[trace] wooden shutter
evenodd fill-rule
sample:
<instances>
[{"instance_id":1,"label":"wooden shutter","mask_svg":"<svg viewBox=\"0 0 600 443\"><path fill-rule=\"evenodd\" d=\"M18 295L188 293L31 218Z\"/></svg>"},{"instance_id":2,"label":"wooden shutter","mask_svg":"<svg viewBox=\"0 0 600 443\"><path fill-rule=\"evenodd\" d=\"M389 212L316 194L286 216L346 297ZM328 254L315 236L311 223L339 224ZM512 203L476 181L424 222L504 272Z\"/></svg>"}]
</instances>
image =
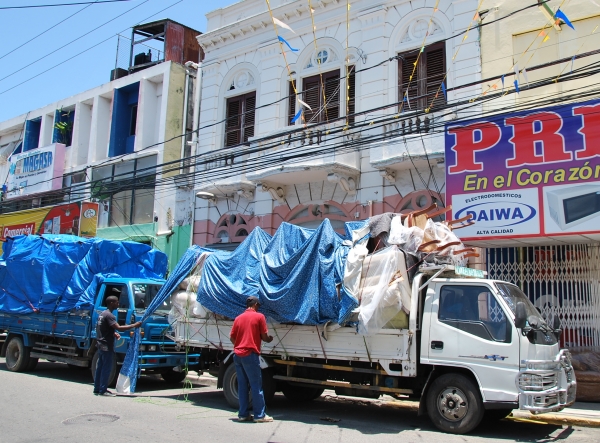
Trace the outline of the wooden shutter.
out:
<instances>
[{"instance_id":1,"label":"wooden shutter","mask_svg":"<svg viewBox=\"0 0 600 443\"><path fill-rule=\"evenodd\" d=\"M225 135L225 146L233 146L239 144L241 139L241 115L242 101L241 97L227 98L226 122Z\"/></svg>"},{"instance_id":2,"label":"wooden shutter","mask_svg":"<svg viewBox=\"0 0 600 443\"><path fill-rule=\"evenodd\" d=\"M296 110L296 98L293 84L290 80L288 88L288 109L289 107L288 116L288 125L293 125L292 121L297 111Z\"/></svg>"},{"instance_id":3,"label":"wooden shutter","mask_svg":"<svg viewBox=\"0 0 600 443\"><path fill-rule=\"evenodd\" d=\"M255 92L245 96L243 105L243 125L242 138L243 142L247 142L249 138L254 137L255 119L256 94Z\"/></svg>"},{"instance_id":4,"label":"wooden shutter","mask_svg":"<svg viewBox=\"0 0 600 443\"><path fill-rule=\"evenodd\" d=\"M320 121L329 121L337 119L340 115L340 71L333 71L322 75L323 76L325 95L325 104L326 112L324 111Z\"/></svg>"},{"instance_id":5,"label":"wooden shutter","mask_svg":"<svg viewBox=\"0 0 600 443\"><path fill-rule=\"evenodd\" d=\"M418 70L415 70L413 75L414 64L417 60L418 54L403 54L404 59L400 58L399 61L399 100L401 103L404 99L407 91L408 91L408 101L399 106L405 110L414 110L418 108L418 104L417 99L418 95ZM412 75L412 79L410 79L411 73Z\"/></svg>"},{"instance_id":6,"label":"wooden shutter","mask_svg":"<svg viewBox=\"0 0 600 443\"><path fill-rule=\"evenodd\" d=\"M251 93L227 99L226 121L225 140L225 147L234 146L238 144L247 142L249 138L254 136L255 120L256 92Z\"/></svg>"},{"instance_id":7,"label":"wooden shutter","mask_svg":"<svg viewBox=\"0 0 600 443\"><path fill-rule=\"evenodd\" d=\"M404 106L404 110L423 110L430 107L433 109L439 108L447 102L441 90L441 83L444 78L446 70L445 61L445 43L441 42L426 47L420 57L418 57L418 52L414 51L402 55L404 59L399 59L399 101L403 100L407 89L410 103L410 107L405 101ZM419 59L411 81L410 77L417 59ZM434 100L435 95L439 90L438 97Z\"/></svg>"},{"instance_id":8,"label":"wooden shutter","mask_svg":"<svg viewBox=\"0 0 600 443\"><path fill-rule=\"evenodd\" d=\"M319 113L321 106L322 98L322 94L319 75L315 76L309 77L303 80L303 91L302 96L303 101L311 107L312 111L308 109L304 109L304 113L305 123L315 123L320 121L320 113L318 118L313 119L314 116Z\"/></svg>"},{"instance_id":9,"label":"wooden shutter","mask_svg":"<svg viewBox=\"0 0 600 443\"><path fill-rule=\"evenodd\" d=\"M430 107L434 110L446 104L446 100L441 88L441 84L445 77L446 68L445 67L445 52L444 43L432 45L426 53L426 58L425 62L426 66L426 87L427 103L425 107ZM437 92L438 94L437 98L434 98Z\"/></svg>"},{"instance_id":10,"label":"wooden shutter","mask_svg":"<svg viewBox=\"0 0 600 443\"><path fill-rule=\"evenodd\" d=\"M347 94L348 92L348 102L347 111L348 119L347 119L350 124L353 124L355 121L354 113L356 112L355 101L356 97L355 96L355 84L356 86L355 77L355 67L350 65L349 69L350 73L347 79L348 83Z\"/></svg>"}]
</instances>

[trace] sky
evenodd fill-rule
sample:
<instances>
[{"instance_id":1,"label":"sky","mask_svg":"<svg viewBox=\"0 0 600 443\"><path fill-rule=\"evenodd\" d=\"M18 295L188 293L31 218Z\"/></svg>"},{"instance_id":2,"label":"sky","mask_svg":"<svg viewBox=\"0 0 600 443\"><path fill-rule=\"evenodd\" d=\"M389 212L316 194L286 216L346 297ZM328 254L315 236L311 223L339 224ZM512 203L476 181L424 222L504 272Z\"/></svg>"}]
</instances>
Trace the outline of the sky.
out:
<instances>
[{"instance_id":1,"label":"sky","mask_svg":"<svg viewBox=\"0 0 600 443\"><path fill-rule=\"evenodd\" d=\"M117 58L117 34L130 38L132 26L165 18L171 19L201 32L206 30L206 13L238 2L240 0L131 0L91 5L60 6L18 9L2 9L12 6L51 5L70 3L79 3L86 0L0 0L0 21L3 25L3 36L0 40L0 122L20 115L108 82L117 61L126 68L129 56L128 40L121 40L119 54ZM45 30L49 30L28 43L25 43Z\"/></svg>"}]
</instances>

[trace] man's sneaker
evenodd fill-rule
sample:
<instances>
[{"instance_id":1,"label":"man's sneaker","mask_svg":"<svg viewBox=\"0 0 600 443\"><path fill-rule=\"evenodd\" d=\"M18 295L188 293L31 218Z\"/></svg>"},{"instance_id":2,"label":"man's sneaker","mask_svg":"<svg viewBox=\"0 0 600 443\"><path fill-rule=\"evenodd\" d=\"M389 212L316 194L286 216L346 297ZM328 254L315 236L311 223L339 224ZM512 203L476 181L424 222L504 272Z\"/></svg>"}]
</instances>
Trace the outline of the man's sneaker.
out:
<instances>
[{"instance_id":1,"label":"man's sneaker","mask_svg":"<svg viewBox=\"0 0 600 443\"><path fill-rule=\"evenodd\" d=\"M95 396L99 395L99 392L95 391L94 390L93 395L97 395Z\"/></svg>"},{"instance_id":2,"label":"man's sneaker","mask_svg":"<svg viewBox=\"0 0 600 443\"><path fill-rule=\"evenodd\" d=\"M246 417L238 417L238 422L251 422L253 421L253 417L252 416L248 416Z\"/></svg>"},{"instance_id":3,"label":"man's sneaker","mask_svg":"<svg viewBox=\"0 0 600 443\"><path fill-rule=\"evenodd\" d=\"M265 415L264 417L255 419L254 418L254 422L257 423L273 422L273 418L271 416Z\"/></svg>"},{"instance_id":4,"label":"man's sneaker","mask_svg":"<svg viewBox=\"0 0 600 443\"><path fill-rule=\"evenodd\" d=\"M112 397L116 397L116 394L113 393L109 391L107 391L101 394L98 395Z\"/></svg>"}]
</instances>

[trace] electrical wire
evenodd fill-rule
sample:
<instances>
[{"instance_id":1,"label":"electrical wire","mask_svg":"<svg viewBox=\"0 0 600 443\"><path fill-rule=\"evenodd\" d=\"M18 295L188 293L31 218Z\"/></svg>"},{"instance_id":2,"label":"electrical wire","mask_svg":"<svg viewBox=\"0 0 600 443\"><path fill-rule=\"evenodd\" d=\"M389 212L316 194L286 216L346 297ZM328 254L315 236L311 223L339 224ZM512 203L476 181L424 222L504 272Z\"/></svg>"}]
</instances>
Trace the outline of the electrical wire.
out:
<instances>
[{"instance_id":1,"label":"electrical wire","mask_svg":"<svg viewBox=\"0 0 600 443\"><path fill-rule=\"evenodd\" d=\"M144 0L143 2L114 17L98 26L92 29L72 40L60 47L52 51L45 54L44 56L40 57L33 61L28 63L9 74L1 78L0 77L0 82L5 80L31 66L43 60L53 54L80 40L84 37L105 26L111 23L116 19L119 18L137 8L148 2L150 0ZM113 38L112 34L110 38Z\"/></svg>"},{"instance_id":2,"label":"electrical wire","mask_svg":"<svg viewBox=\"0 0 600 443\"><path fill-rule=\"evenodd\" d=\"M0 95L2 95L48 72L58 67L82 54L104 43L118 35L122 32L124 32L128 29L126 29L103 40L92 46L87 48L71 57L68 58L57 64L45 69L45 70L15 85L0 92ZM179 0L167 7L162 9L161 10L142 20L143 21L147 20L152 17L170 8L183 1L184 0ZM118 17L141 5L140 4L120 15ZM145 3L150 0L145 0L144 3ZM25 69L24 67L19 70Z\"/></svg>"},{"instance_id":3,"label":"electrical wire","mask_svg":"<svg viewBox=\"0 0 600 443\"><path fill-rule=\"evenodd\" d=\"M101 0L96 0L95 2L91 2L86 6L80 9L74 13L50 27L35 36L13 49L1 56L0 55L0 60L13 53L19 49L43 35L49 31L55 28L69 19L83 11L92 5Z\"/></svg>"},{"instance_id":4,"label":"electrical wire","mask_svg":"<svg viewBox=\"0 0 600 443\"><path fill-rule=\"evenodd\" d=\"M181 163L181 161L190 159L192 158L188 158L186 159L178 160L173 163ZM363 115L366 112L371 112L374 110L370 109L372 110L363 111ZM572 76L574 78L576 78L571 75L565 80L570 80ZM163 142L156 144L152 145L152 146L156 146L161 144L165 142ZM277 137L281 137L282 134L281 133L277 135ZM577 74L577 70L572 73L573 74ZM206 155L206 153L204 154L199 154L199 156ZM304 130L302 129L304 128L299 128L300 131ZM593 71L592 73L588 75L593 75L594 73ZM169 166L165 164L164 164L161 166ZM555 64L557 62L555 62L551 64ZM533 68L529 69L531 70L535 69ZM486 79L482 81L486 81L488 79ZM177 138L181 136L178 136L174 138ZM108 160L113 160L114 162L114 159L110 159ZM566 79L561 79L561 81L564 80ZM580 56L584 56L583 54ZM391 105L392 107L394 104ZM390 105L387 106L388 108ZM211 152L207 153L210 154L210 153ZM263 149L265 148L260 148ZM547 63L546 65L548 65ZM355 115L357 115L356 113ZM284 133L283 135L285 135ZM146 149L145 147L144 149ZM453 105L454 107L454 104ZM290 134L291 136L291 133ZM158 165L157 166L158 168Z\"/></svg>"},{"instance_id":5,"label":"electrical wire","mask_svg":"<svg viewBox=\"0 0 600 443\"><path fill-rule=\"evenodd\" d=\"M64 3L60 4L52 4L34 5L12 6L1 6L0 10L19 9L27 9L38 8L55 7L70 6L99 4L110 3L123 2L132 1L134 0L96 0L98 1L90 2Z\"/></svg>"}]
</instances>

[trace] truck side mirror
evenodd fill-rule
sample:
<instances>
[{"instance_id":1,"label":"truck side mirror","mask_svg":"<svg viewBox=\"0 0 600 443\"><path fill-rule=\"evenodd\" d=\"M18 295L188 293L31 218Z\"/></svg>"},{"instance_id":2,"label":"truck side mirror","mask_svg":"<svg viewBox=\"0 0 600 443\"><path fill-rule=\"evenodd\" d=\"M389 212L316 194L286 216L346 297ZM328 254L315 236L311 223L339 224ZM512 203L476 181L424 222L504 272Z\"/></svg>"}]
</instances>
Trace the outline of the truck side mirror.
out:
<instances>
[{"instance_id":1,"label":"truck side mirror","mask_svg":"<svg viewBox=\"0 0 600 443\"><path fill-rule=\"evenodd\" d=\"M527 318L527 314L525 306L526 305L522 302L518 302L516 306L515 319L515 326L520 329L524 328L526 324Z\"/></svg>"},{"instance_id":2,"label":"truck side mirror","mask_svg":"<svg viewBox=\"0 0 600 443\"><path fill-rule=\"evenodd\" d=\"M553 317L553 323L552 327L556 332L556 330L560 329L560 320L557 314L556 313Z\"/></svg>"}]
</instances>

